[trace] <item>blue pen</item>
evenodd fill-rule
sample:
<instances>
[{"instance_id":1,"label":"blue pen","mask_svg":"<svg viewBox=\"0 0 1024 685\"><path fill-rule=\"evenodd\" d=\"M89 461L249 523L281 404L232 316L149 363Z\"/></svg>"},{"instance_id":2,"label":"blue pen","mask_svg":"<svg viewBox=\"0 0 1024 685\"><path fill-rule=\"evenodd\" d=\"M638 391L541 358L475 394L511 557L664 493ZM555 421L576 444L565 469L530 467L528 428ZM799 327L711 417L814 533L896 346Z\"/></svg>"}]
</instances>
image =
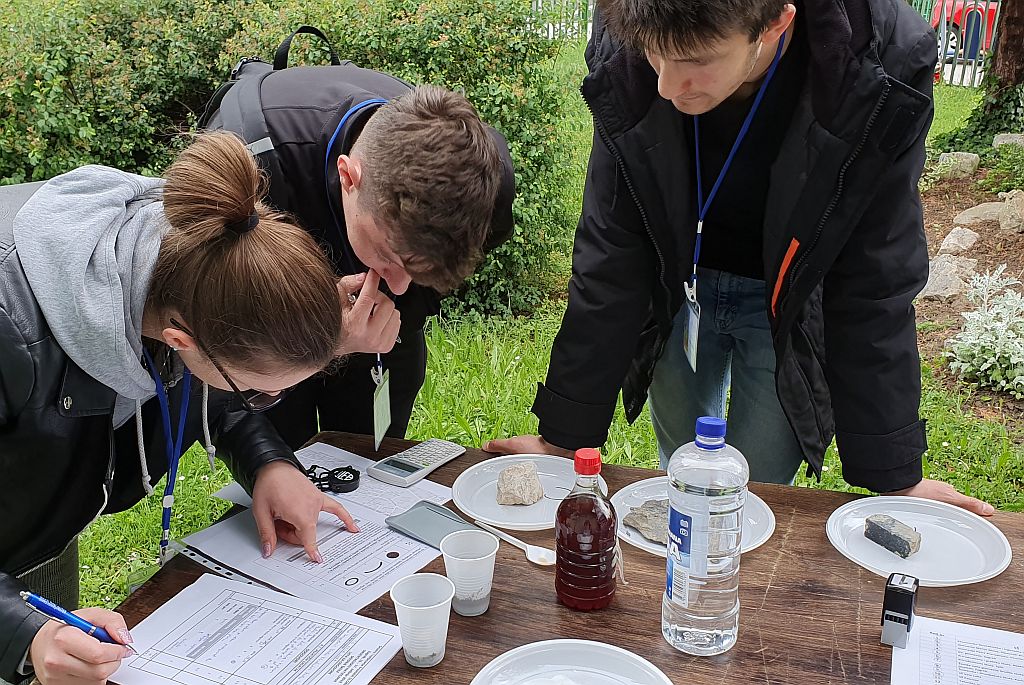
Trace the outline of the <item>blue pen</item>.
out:
<instances>
[{"instance_id":1,"label":"blue pen","mask_svg":"<svg viewBox=\"0 0 1024 685\"><path fill-rule=\"evenodd\" d=\"M104 628L96 626L76 615L64 609L44 598L29 592L20 592L21 597L29 607L50 619L57 621L76 628L104 643L115 644L126 647L134 653L136 652L131 646L123 644L113 639Z\"/></svg>"}]
</instances>

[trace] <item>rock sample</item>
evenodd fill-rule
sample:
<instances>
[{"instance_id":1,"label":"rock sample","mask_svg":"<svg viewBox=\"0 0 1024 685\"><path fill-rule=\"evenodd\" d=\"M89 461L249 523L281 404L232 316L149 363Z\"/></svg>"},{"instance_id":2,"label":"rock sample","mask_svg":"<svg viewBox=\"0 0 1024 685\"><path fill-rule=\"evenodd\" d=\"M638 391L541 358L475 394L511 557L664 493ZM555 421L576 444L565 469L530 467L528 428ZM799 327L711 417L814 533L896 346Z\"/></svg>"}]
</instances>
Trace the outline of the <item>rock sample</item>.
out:
<instances>
[{"instance_id":1,"label":"rock sample","mask_svg":"<svg viewBox=\"0 0 1024 685\"><path fill-rule=\"evenodd\" d=\"M645 501L640 507L633 508L623 519L624 524L635 529L649 540L662 544L667 544L668 532L669 499L653 499Z\"/></svg>"},{"instance_id":2,"label":"rock sample","mask_svg":"<svg viewBox=\"0 0 1024 685\"><path fill-rule=\"evenodd\" d=\"M544 496L542 485L540 481L535 462L531 461L523 461L511 465L502 470L499 474L497 482L497 503L504 505L531 505L541 500Z\"/></svg>"},{"instance_id":3,"label":"rock sample","mask_svg":"<svg viewBox=\"0 0 1024 685\"><path fill-rule=\"evenodd\" d=\"M866 538L905 559L920 549L921 535L917 531L889 515L883 514L874 514L866 518L864 528L864 534Z\"/></svg>"},{"instance_id":4,"label":"rock sample","mask_svg":"<svg viewBox=\"0 0 1024 685\"><path fill-rule=\"evenodd\" d=\"M1024 133L1001 133L995 135L993 141L993 148L1001 147L1002 145L1013 144L1024 146Z\"/></svg>"},{"instance_id":5,"label":"rock sample","mask_svg":"<svg viewBox=\"0 0 1024 685\"><path fill-rule=\"evenodd\" d=\"M980 237L978 233L968 228L961 226L956 226L944 239L939 249L938 254L958 255L971 249Z\"/></svg>"},{"instance_id":6,"label":"rock sample","mask_svg":"<svg viewBox=\"0 0 1024 685\"><path fill-rule=\"evenodd\" d=\"M980 156L974 153L962 152L941 153L938 160L937 172L940 179L956 179L967 178L973 175L978 169L980 162Z\"/></svg>"},{"instance_id":7,"label":"rock sample","mask_svg":"<svg viewBox=\"0 0 1024 685\"><path fill-rule=\"evenodd\" d=\"M955 217L954 224L958 226L973 226L987 222L998 222L1000 213L1004 207L1004 202L986 202L963 211Z\"/></svg>"},{"instance_id":8,"label":"rock sample","mask_svg":"<svg viewBox=\"0 0 1024 685\"><path fill-rule=\"evenodd\" d=\"M940 254L933 259L929 266L929 277L926 285L918 297L926 300L949 301L964 292L977 264L977 260L945 254Z\"/></svg>"},{"instance_id":9,"label":"rock sample","mask_svg":"<svg viewBox=\"0 0 1024 685\"><path fill-rule=\"evenodd\" d=\"M1005 194L1001 194L1005 199L1001 210L998 217L1001 230L1020 233L1024 233L1024 190L1013 190Z\"/></svg>"}]
</instances>

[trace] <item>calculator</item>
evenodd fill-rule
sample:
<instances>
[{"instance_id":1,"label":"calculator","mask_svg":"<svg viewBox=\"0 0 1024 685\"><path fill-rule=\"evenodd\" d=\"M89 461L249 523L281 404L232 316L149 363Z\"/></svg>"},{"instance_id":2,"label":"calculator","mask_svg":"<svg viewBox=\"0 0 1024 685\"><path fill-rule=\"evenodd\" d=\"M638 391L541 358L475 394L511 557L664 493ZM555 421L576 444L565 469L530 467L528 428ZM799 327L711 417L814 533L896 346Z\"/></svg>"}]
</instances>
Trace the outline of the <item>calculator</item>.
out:
<instances>
[{"instance_id":1,"label":"calculator","mask_svg":"<svg viewBox=\"0 0 1024 685\"><path fill-rule=\"evenodd\" d=\"M465 453L465 448L455 443L439 439L430 439L378 462L369 467L366 472L370 476L380 481L401 487L408 487L422 479L437 468Z\"/></svg>"}]
</instances>

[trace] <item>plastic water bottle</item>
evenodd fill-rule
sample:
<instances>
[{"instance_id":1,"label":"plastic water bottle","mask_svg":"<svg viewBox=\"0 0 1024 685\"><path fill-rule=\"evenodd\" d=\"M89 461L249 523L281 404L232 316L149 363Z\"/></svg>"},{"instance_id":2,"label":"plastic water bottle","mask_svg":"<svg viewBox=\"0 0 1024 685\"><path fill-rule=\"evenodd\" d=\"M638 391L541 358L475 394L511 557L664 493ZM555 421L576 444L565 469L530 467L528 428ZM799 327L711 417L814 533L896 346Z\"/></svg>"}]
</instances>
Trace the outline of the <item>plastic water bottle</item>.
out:
<instances>
[{"instance_id":1,"label":"plastic water bottle","mask_svg":"<svg viewBox=\"0 0 1024 685\"><path fill-rule=\"evenodd\" d=\"M700 417L696 423L696 440L680 447L673 453L668 466L669 492L669 530L666 591L663 598L662 630L664 638L676 649L689 654L707 656L723 653L736 643L739 626L739 576L743 509L749 476L749 467L743 455L725 442L726 421L712 417Z\"/></svg>"}]
</instances>

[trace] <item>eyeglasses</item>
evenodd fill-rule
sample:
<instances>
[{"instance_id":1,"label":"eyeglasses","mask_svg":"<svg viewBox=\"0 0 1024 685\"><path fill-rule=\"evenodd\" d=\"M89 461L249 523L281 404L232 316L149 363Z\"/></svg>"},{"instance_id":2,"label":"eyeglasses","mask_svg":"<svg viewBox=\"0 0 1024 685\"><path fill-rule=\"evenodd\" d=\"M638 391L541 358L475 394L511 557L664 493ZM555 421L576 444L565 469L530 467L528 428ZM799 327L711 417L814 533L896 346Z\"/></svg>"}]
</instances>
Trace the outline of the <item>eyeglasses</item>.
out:
<instances>
[{"instance_id":1,"label":"eyeglasses","mask_svg":"<svg viewBox=\"0 0 1024 685\"><path fill-rule=\"evenodd\" d=\"M241 391L214 356L202 346L197 337L185 326L171 317L170 323L192 337L198 347L207 357L239 399L247 412L252 413L260 413L268 410L280 403L288 393L292 390L294 386L283 389L273 394L255 390Z\"/></svg>"}]
</instances>

